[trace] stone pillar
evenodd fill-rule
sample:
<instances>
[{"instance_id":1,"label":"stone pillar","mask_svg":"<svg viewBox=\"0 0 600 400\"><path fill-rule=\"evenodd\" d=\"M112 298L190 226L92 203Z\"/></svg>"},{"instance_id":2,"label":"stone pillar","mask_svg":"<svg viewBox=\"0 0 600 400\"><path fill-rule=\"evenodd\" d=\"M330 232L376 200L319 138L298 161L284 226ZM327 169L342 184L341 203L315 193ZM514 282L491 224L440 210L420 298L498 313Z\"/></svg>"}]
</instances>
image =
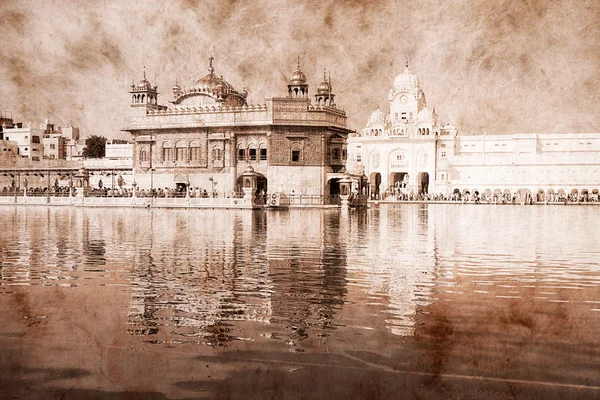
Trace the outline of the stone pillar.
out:
<instances>
[{"instance_id":1,"label":"stone pillar","mask_svg":"<svg viewBox=\"0 0 600 400\"><path fill-rule=\"evenodd\" d=\"M77 198L83 199L88 193L89 189L89 174L85 168L81 168L75 176L76 181L77 193Z\"/></svg>"},{"instance_id":2,"label":"stone pillar","mask_svg":"<svg viewBox=\"0 0 600 400\"><path fill-rule=\"evenodd\" d=\"M348 209L351 204L352 191L351 184L352 186L352 181L350 178L349 174L344 174L343 178L339 179L340 195L341 205L342 209Z\"/></svg>"},{"instance_id":3,"label":"stone pillar","mask_svg":"<svg viewBox=\"0 0 600 400\"><path fill-rule=\"evenodd\" d=\"M242 175L242 184L243 188L242 189L244 193L244 204L254 205L255 198L255 194L257 187L257 175L252 166L248 166L245 170Z\"/></svg>"}]
</instances>

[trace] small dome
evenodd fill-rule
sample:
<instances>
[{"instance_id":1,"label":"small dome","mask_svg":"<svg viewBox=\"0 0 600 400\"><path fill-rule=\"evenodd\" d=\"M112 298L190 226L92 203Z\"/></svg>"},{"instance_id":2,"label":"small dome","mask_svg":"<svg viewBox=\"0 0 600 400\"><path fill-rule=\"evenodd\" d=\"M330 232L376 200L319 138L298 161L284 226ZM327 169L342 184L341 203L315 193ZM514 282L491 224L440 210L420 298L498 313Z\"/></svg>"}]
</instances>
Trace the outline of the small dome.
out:
<instances>
[{"instance_id":1,"label":"small dome","mask_svg":"<svg viewBox=\"0 0 600 400\"><path fill-rule=\"evenodd\" d=\"M378 108L377 110L372 113L369 119L369 124L374 123L383 123L385 120L385 114Z\"/></svg>"},{"instance_id":2,"label":"small dome","mask_svg":"<svg viewBox=\"0 0 600 400\"><path fill-rule=\"evenodd\" d=\"M403 73L397 76L394 81L394 87L395 91L405 91L412 92L419 88L419 82L415 74L410 71L408 67L408 61L403 72Z\"/></svg>"},{"instance_id":3,"label":"small dome","mask_svg":"<svg viewBox=\"0 0 600 400\"><path fill-rule=\"evenodd\" d=\"M433 113L426 107L425 106L418 114L418 121L431 121L432 119Z\"/></svg>"},{"instance_id":4,"label":"small dome","mask_svg":"<svg viewBox=\"0 0 600 400\"><path fill-rule=\"evenodd\" d=\"M317 88L317 93L320 94L327 94L331 92L331 87L328 82L323 81Z\"/></svg>"},{"instance_id":5,"label":"small dome","mask_svg":"<svg viewBox=\"0 0 600 400\"><path fill-rule=\"evenodd\" d=\"M296 71L291 75L290 81L290 85L305 85L307 81L306 78L305 74L301 71L300 66L300 59L298 56L298 62Z\"/></svg>"},{"instance_id":6,"label":"small dome","mask_svg":"<svg viewBox=\"0 0 600 400\"><path fill-rule=\"evenodd\" d=\"M290 84L295 85L301 84L305 84L306 82L306 77L304 73L298 68L292 75L290 79Z\"/></svg>"},{"instance_id":7,"label":"small dome","mask_svg":"<svg viewBox=\"0 0 600 400\"><path fill-rule=\"evenodd\" d=\"M151 83L144 78L136 85L135 86L135 90L141 91L145 91L153 89L152 88Z\"/></svg>"},{"instance_id":8,"label":"small dome","mask_svg":"<svg viewBox=\"0 0 600 400\"><path fill-rule=\"evenodd\" d=\"M244 171L243 173L246 174L251 174L255 172L255 170L250 164Z\"/></svg>"},{"instance_id":9,"label":"small dome","mask_svg":"<svg viewBox=\"0 0 600 400\"><path fill-rule=\"evenodd\" d=\"M317 94L326 94L331 93L332 89L331 87L330 80L328 81L326 77L325 70L323 76L323 80L321 83L317 88Z\"/></svg>"}]
</instances>

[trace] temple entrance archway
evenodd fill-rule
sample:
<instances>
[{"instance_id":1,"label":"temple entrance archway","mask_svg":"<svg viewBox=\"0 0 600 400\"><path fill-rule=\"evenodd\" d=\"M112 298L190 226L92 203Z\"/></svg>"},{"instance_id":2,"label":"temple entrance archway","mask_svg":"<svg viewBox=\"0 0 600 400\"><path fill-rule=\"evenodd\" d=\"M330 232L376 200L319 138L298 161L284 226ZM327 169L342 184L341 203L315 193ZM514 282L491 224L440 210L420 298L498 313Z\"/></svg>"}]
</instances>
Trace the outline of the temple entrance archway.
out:
<instances>
[{"instance_id":1,"label":"temple entrance archway","mask_svg":"<svg viewBox=\"0 0 600 400\"><path fill-rule=\"evenodd\" d=\"M406 172L392 172L390 175L390 179L389 181L391 186L395 189L403 189L407 187L408 183L408 173Z\"/></svg>"},{"instance_id":2,"label":"temple entrance archway","mask_svg":"<svg viewBox=\"0 0 600 400\"><path fill-rule=\"evenodd\" d=\"M336 197L340 195L340 191L339 178L333 178L329 180L329 195L332 197Z\"/></svg>"},{"instance_id":3,"label":"temple entrance archway","mask_svg":"<svg viewBox=\"0 0 600 400\"><path fill-rule=\"evenodd\" d=\"M380 186L382 181L381 174L377 172L373 172L370 176L370 186L371 190L370 190L372 198L376 199L380 199Z\"/></svg>"},{"instance_id":4,"label":"temple entrance archway","mask_svg":"<svg viewBox=\"0 0 600 400\"><path fill-rule=\"evenodd\" d=\"M418 189L419 193L424 194L428 193L429 178L429 174L426 172L420 172L418 175L418 181L419 187Z\"/></svg>"},{"instance_id":5,"label":"temple entrance archway","mask_svg":"<svg viewBox=\"0 0 600 400\"><path fill-rule=\"evenodd\" d=\"M255 195L263 195L268 193L268 183L267 178L263 175L259 173L255 173L256 181L256 186ZM244 182L244 176L239 176L236 181L236 186L235 191L240 194L243 192Z\"/></svg>"}]
</instances>

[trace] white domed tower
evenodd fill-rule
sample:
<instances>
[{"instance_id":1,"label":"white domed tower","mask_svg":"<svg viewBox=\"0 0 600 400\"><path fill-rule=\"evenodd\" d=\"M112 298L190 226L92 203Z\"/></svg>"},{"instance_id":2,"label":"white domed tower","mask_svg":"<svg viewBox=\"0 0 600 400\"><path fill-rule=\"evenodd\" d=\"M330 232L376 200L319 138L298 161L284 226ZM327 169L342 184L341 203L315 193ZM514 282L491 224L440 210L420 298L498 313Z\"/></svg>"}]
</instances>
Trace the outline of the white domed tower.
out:
<instances>
[{"instance_id":1,"label":"white domed tower","mask_svg":"<svg viewBox=\"0 0 600 400\"><path fill-rule=\"evenodd\" d=\"M290 83L288 85L288 91L289 97L293 98L297 98L308 99L308 86L305 74L301 71L300 66L300 60L298 57L298 62L297 69L292 75L290 79Z\"/></svg>"},{"instance_id":2,"label":"white domed tower","mask_svg":"<svg viewBox=\"0 0 600 400\"><path fill-rule=\"evenodd\" d=\"M407 124L413 124L416 122L418 113L426 106L425 96L420 87L419 81L414 73L409 70L407 61L403 72L394 79L394 86L390 91L388 98L390 105L390 115L393 127L398 130L402 130L402 125Z\"/></svg>"},{"instance_id":3,"label":"white domed tower","mask_svg":"<svg viewBox=\"0 0 600 400\"><path fill-rule=\"evenodd\" d=\"M142 81L141 79L138 84L132 83L130 92L131 96L131 106L135 114L145 115L148 110L159 109L162 107L158 105L158 86L152 86L146 78L145 66L144 68Z\"/></svg>"}]
</instances>

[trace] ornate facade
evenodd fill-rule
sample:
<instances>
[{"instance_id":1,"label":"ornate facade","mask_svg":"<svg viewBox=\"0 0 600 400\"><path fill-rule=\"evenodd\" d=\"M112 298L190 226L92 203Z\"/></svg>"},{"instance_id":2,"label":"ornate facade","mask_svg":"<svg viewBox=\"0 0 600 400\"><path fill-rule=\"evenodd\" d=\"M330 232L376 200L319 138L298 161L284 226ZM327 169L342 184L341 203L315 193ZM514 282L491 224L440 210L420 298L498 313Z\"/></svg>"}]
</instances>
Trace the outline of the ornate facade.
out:
<instances>
[{"instance_id":1,"label":"ornate facade","mask_svg":"<svg viewBox=\"0 0 600 400\"><path fill-rule=\"evenodd\" d=\"M532 195L554 193L597 193L600 188L600 133L561 134L459 135L455 126L442 124L434 108L429 110L418 79L409 69L407 64L403 72L395 78L394 85L388 94L389 111L384 112L378 109L372 113L364 129L348 139L348 168L350 172L363 170L369 178L371 198L382 198L388 193L400 190L415 193L434 193L449 194L454 192L511 193L527 192Z\"/></svg>"},{"instance_id":2,"label":"ornate facade","mask_svg":"<svg viewBox=\"0 0 600 400\"><path fill-rule=\"evenodd\" d=\"M133 135L133 161L135 178L139 188L184 188L188 186L227 195L241 190L241 174L250 167L258 174L258 191L277 192L322 196L337 195L339 177L346 164L346 138L350 131L346 126L346 114L334 104L330 80L325 79L318 87L314 105L310 100L307 80L299 65L288 83L288 97L271 97L262 105L248 105L246 90L238 91L215 73L211 56L207 75L185 88L177 84L173 88L173 99L169 107L158 104L158 88L150 84L145 77L136 85L132 85L131 92L133 116L127 130Z\"/></svg>"}]
</instances>

